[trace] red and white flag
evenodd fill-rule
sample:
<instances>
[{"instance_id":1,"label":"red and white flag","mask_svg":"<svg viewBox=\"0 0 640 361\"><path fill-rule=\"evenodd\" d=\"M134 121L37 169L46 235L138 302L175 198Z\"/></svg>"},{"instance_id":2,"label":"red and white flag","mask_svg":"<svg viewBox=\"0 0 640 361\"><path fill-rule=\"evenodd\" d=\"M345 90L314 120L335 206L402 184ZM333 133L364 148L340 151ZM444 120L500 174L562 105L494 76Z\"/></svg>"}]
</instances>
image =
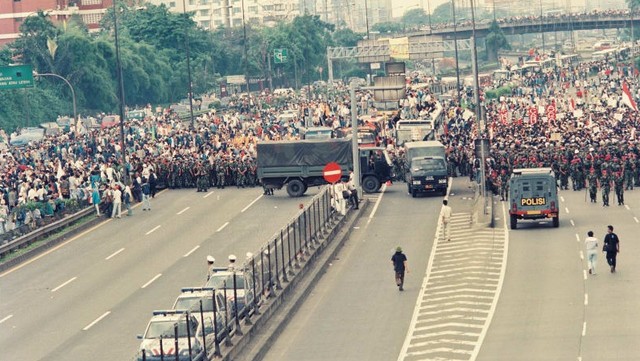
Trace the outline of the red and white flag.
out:
<instances>
[{"instance_id":1,"label":"red and white flag","mask_svg":"<svg viewBox=\"0 0 640 361\"><path fill-rule=\"evenodd\" d=\"M623 93L622 96L622 103L626 105L630 108L635 111L639 111L638 110L636 103L633 98L626 82L627 81L623 81L622 86Z\"/></svg>"}]
</instances>

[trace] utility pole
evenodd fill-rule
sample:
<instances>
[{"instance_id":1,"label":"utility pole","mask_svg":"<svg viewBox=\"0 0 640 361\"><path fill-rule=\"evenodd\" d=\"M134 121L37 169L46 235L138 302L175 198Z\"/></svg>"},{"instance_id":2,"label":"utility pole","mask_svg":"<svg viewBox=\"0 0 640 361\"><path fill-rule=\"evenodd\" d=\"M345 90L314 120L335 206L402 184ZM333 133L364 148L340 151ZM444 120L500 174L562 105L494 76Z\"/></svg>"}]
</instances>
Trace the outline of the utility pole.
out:
<instances>
[{"instance_id":1,"label":"utility pole","mask_svg":"<svg viewBox=\"0 0 640 361\"><path fill-rule=\"evenodd\" d=\"M122 164L123 170L125 170L126 162L126 150L124 138L125 106L125 97L123 81L122 69L121 65L119 41L118 33L117 16L117 7L116 5L117 1L113 0L114 24L114 38L115 42L117 75L119 84L118 88L119 92L119 108L120 122L119 126L120 132L120 139L122 158ZM127 181L128 184L128 178Z\"/></svg>"},{"instance_id":2,"label":"utility pole","mask_svg":"<svg viewBox=\"0 0 640 361\"><path fill-rule=\"evenodd\" d=\"M459 67L459 57L458 53L457 34L456 14L455 9L455 0L451 0L452 11L454 31L454 41L455 59L456 77L457 93L457 97L458 105L461 106L460 78Z\"/></svg>"},{"instance_id":3,"label":"utility pole","mask_svg":"<svg viewBox=\"0 0 640 361\"><path fill-rule=\"evenodd\" d=\"M475 108L477 132L476 139L481 140L483 139L482 113L480 98L480 91L478 73L478 62L477 53L476 36L475 13L473 0L470 0L471 4L472 28L472 57L473 67L474 85L475 101L476 105ZM481 145L480 180L480 193L483 199L486 199L486 179L485 174L486 156L484 153L484 146L481 141L480 147Z\"/></svg>"},{"instance_id":4,"label":"utility pole","mask_svg":"<svg viewBox=\"0 0 640 361\"><path fill-rule=\"evenodd\" d=\"M188 29L189 31L188 24L188 18L186 10L185 0L183 0L183 12L185 19L185 31L186 53L187 66L188 80L189 101L190 117L190 123L192 128L195 129L195 122L193 112L193 95L192 82L190 62L190 43Z\"/></svg>"}]
</instances>

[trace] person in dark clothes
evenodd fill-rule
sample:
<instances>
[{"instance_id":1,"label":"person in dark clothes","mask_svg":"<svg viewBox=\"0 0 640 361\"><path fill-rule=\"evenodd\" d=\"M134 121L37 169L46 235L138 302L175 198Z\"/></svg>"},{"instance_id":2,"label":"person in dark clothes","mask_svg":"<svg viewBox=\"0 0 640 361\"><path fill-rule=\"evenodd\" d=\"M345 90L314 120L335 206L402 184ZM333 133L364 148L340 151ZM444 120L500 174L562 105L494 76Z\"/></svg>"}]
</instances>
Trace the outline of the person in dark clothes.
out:
<instances>
[{"instance_id":1,"label":"person in dark clothes","mask_svg":"<svg viewBox=\"0 0 640 361\"><path fill-rule=\"evenodd\" d=\"M603 250L606 254L606 258L608 263L611 268L611 273L616 273L616 259L619 252L619 239L617 235L613 231L614 229L612 225L608 225L607 235L605 236Z\"/></svg>"},{"instance_id":2,"label":"person in dark clothes","mask_svg":"<svg viewBox=\"0 0 640 361\"><path fill-rule=\"evenodd\" d=\"M401 292L403 290L404 278L405 272L409 273L407 262L407 258L405 254L403 254L401 246L398 246L393 256L390 258L394 268L396 284Z\"/></svg>"}]
</instances>

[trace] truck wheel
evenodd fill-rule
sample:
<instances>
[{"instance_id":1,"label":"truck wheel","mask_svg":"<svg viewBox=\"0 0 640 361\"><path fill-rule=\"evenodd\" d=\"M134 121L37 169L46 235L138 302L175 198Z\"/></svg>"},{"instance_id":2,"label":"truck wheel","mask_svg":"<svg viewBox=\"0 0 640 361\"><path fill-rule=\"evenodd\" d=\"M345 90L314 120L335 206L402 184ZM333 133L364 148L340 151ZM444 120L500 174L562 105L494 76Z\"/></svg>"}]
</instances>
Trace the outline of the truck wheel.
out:
<instances>
[{"instance_id":1,"label":"truck wheel","mask_svg":"<svg viewBox=\"0 0 640 361\"><path fill-rule=\"evenodd\" d=\"M380 188L381 186L380 181L376 178L372 176L368 176L363 179L363 181L362 185L364 192L369 193L373 193L377 192Z\"/></svg>"},{"instance_id":2,"label":"truck wheel","mask_svg":"<svg viewBox=\"0 0 640 361\"><path fill-rule=\"evenodd\" d=\"M511 215L510 222L510 228L515 230L516 228L517 230L517 217L515 215Z\"/></svg>"},{"instance_id":3,"label":"truck wheel","mask_svg":"<svg viewBox=\"0 0 640 361\"><path fill-rule=\"evenodd\" d=\"M287 184L287 193L292 197L299 197L303 195L305 191L305 185L301 180L295 179L290 181Z\"/></svg>"},{"instance_id":4,"label":"truck wheel","mask_svg":"<svg viewBox=\"0 0 640 361\"><path fill-rule=\"evenodd\" d=\"M558 228L559 226L559 216L555 216L557 217L553 217L553 226L554 228Z\"/></svg>"}]
</instances>

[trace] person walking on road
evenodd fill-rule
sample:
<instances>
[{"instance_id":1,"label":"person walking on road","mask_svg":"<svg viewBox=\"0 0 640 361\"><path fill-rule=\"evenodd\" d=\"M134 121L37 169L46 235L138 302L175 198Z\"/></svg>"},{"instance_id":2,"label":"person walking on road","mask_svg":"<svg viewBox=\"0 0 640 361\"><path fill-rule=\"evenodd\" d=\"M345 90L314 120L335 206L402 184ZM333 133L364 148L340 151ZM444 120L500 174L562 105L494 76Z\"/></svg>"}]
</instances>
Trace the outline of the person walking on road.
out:
<instances>
[{"instance_id":1,"label":"person walking on road","mask_svg":"<svg viewBox=\"0 0 640 361\"><path fill-rule=\"evenodd\" d=\"M448 206L448 200L444 199L446 200L443 200L443 206L441 212L441 222L443 234L443 238L450 242L450 223L452 212L452 210L450 206Z\"/></svg>"},{"instance_id":2,"label":"person walking on road","mask_svg":"<svg viewBox=\"0 0 640 361\"><path fill-rule=\"evenodd\" d=\"M616 273L616 259L619 252L619 239L617 235L613 232L614 228L612 225L608 225L607 235L605 236L604 241L603 252L605 252L607 261L611 269L611 273Z\"/></svg>"},{"instance_id":3,"label":"person walking on road","mask_svg":"<svg viewBox=\"0 0 640 361\"><path fill-rule=\"evenodd\" d=\"M113 205L111 214L111 218L121 218L122 193L119 186L115 185L112 192L113 196Z\"/></svg>"},{"instance_id":4,"label":"person walking on road","mask_svg":"<svg viewBox=\"0 0 640 361\"><path fill-rule=\"evenodd\" d=\"M152 210L151 209L150 202L150 194L151 196L150 186L147 179L144 176L142 179L142 193L143 207L143 211L149 210L148 211Z\"/></svg>"},{"instance_id":5,"label":"person walking on road","mask_svg":"<svg viewBox=\"0 0 640 361\"><path fill-rule=\"evenodd\" d=\"M587 237L584 241L587 257L588 266L588 270L589 274L596 275L596 268L598 240L594 236L593 231L587 231Z\"/></svg>"},{"instance_id":6,"label":"person walking on road","mask_svg":"<svg viewBox=\"0 0 640 361\"><path fill-rule=\"evenodd\" d=\"M398 291L403 291L404 278L405 272L409 274L409 271L407 263L407 259L406 255L402 252L402 248L399 246L397 246L395 254L390 258L394 268L396 284L400 290Z\"/></svg>"}]
</instances>

